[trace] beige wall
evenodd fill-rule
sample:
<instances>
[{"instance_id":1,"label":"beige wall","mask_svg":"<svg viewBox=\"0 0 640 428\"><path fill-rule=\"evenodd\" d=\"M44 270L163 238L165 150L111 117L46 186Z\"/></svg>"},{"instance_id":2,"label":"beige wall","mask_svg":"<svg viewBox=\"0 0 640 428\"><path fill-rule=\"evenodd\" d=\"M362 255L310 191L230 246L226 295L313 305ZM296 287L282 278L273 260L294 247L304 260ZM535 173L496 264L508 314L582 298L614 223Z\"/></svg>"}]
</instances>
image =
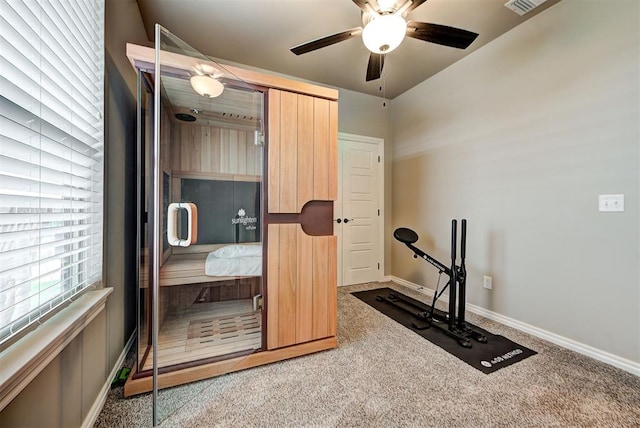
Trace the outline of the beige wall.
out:
<instances>
[{"instance_id":1,"label":"beige wall","mask_svg":"<svg viewBox=\"0 0 640 428\"><path fill-rule=\"evenodd\" d=\"M392 101L344 89L339 89L339 113L338 126L339 132L344 133L384 139L385 144L384 161L385 174L384 191L386 196L383 210L385 237L391 236L391 208L392 146L391 111L393 107ZM391 250L390 241L385 238L384 247L384 274L388 276L391 272Z\"/></svg>"},{"instance_id":2,"label":"beige wall","mask_svg":"<svg viewBox=\"0 0 640 428\"><path fill-rule=\"evenodd\" d=\"M107 320L106 313L102 311L71 343L15 398L0 413L0 426L4 428L23 427L79 427L87 417L111 369L107 361L107 343L104 339L107 333Z\"/></svg>"},{"instance_id":3,"label":"beige wall","mask_svg":"<svg viewBox=\"0 0 640 428\"><path fill-rule=\"evenodd\" d=\"M450 218L469 218L468 254L468 302L637 363L640 359L639 180L639 103L640 4L635 0L592 1L564 0L394 100L392 115L394 129L393 196L393 227L406 226L415 229L421 237L417 245L444 262L448 258L450 242ZM434 288L438 272L426 263L413 259L409 250L396 241L392 245L393 275ZM625 194L625 213L598 213L598 194ZM484 290L481 285L483 275L493 276L493 291Z\"/></svg>"}]
</instances>

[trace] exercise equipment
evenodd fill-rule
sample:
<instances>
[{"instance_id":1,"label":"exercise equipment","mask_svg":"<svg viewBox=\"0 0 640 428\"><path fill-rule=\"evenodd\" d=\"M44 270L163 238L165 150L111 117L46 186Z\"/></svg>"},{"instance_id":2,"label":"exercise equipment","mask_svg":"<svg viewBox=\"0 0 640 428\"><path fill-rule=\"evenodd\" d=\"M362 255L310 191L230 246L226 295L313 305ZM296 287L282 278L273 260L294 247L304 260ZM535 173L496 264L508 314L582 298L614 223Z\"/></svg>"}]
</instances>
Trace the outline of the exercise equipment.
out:
<instances>
[{"instance_id":1,"label":"exercise equipment","mask_svg":"<svg viewBox=\"0 0 640 428\"><path fill-rule=\"evenodd\" d=\"M457 340L460 345L466 348L472 348L471 339L484 344L487 340L486 336L468 326L465 320L466 276L465 258L466 254L466 229L467 223L466 219L461 219L460 266L456 265L457 253L457 220L453 219L451 234L451 264L449 268L414 245L418 240L418 234L409 228L399 228L394 231L394 238L407 246L414 254L414 258L420 258L428 262L439 270L439 279L433 297L432 304L427 310L402 296L391 292L385 296L380 295L375 298L379 301L384 301L397 307L402 310L411 314L416 318L412 325L417 329L424 329L432 326L441 330L449 336ZM435 308L436 302L448 287L449 289L448 312L441 311ZM444 273L449 279L445 286L439 291L440 276Z\"/></svg>"}]
</instances>

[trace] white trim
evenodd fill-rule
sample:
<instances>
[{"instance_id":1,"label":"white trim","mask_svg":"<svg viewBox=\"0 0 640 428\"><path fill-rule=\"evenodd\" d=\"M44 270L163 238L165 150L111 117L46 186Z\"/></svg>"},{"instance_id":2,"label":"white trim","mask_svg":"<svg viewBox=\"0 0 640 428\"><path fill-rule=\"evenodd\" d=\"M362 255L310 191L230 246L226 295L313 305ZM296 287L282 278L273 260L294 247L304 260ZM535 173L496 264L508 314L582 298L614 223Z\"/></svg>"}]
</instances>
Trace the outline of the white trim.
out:
<instances>
[{"instance_id":1,"label":"white trim","mask_svg":"<svg viewBox=\"0 0 640 428\"><path fill-rule=\"evenodd\" d=\"M378 179L378 201L380 212L378 224L379 243L380 247L379 249L380 267L378 274L378 281L383 281L384 277L385 255L385 235L384 231L385 227L385 172L385 140L381 138L338 132L338 140L367 143L373 144L377 145L380 158L380 167ZM339 186L341 186L342 164L341 159L339 159ZM338 272L338 285L342 287L342 272ZM339 261L338 266L342 270L342 263ZM339 194L342 194L341 189L339 189ZM341 242L337 245L341 248ZM342 257L339 251L338 257Z\"/></svg>"},{"instance_id":2,"label":"white trim","mask_svg":"<svg viewBox=\"0 0 640 428\"><path fill-rule=\"evenodd\" d=\"M117 373L124 361L136 338L136 330L131 335L118 359L114 365L101 390L84 420L81 426L83 428L93 427L106 401L109 392L111 388L111 384Z\"/></svg>"},{"instance_id":3,"label":"white trim","mask_svg":"<svg viewBox=\"0 0 640 428\"><path fill-rule=\"evenodd\" d=\"M384 139L376 137L372 137L353 134L338 132L338 140L347 140L357 142L362 142L366 143L379 144L379 143L384 144Z\"/></svg>"},{"instance_id":4,"label":"white trim","mask_svg":"<svg viewBox=\"0 0 640 428\"><path fill-rule=\"evenodd\" d=\"M112 292L112 288L104 288L99 290L89 291L81 295L78 299L46 321L35 330L19 340L0 353L0 399L0 411L6 407L51 361L61 353L64 349L105 308L107 296Z\"/></svg>"},{"instance_id":5,"label":"white trim","mask_svg":"<svg viewBox=\"0 0 640 428\"><path fill-rule=\"evenodd\" d=\"M505 325L560 346L587 356L621 369L639 377L640 375L640 363L613 354L576 341L523 322L486 309L479 306L467 303L466 307L469 312L476 314ZM392 275L386 277L391 281L407 287L433 298L433 290ZM441 299L445 302L449 300L444 294Z\"/></svg>"}]
</instances>

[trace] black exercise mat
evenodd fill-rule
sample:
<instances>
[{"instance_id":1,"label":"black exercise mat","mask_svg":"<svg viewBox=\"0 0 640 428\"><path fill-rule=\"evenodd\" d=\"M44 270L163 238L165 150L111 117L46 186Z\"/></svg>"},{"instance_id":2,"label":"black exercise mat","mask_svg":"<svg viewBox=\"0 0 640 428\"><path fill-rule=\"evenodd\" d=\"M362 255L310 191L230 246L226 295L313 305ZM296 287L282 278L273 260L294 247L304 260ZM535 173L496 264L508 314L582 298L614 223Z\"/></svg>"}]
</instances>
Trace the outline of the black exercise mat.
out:
<instances>
[{"instance_id":1,"label":"black exercise mat","mask_svg":"<svg viewBox=\"0 0 640 428\"><path fill-rule=\"evenodd\" d=\"M353 292L351 294L421 336L477 369L488 374L538 353L537 352L516 343L502 336L493 334L470 323L466 323L472 328L488 337L487 343L481 343L471 340L472 348L465 348L460 345L457 340L447 335L437 328L432 327L427 329L419 330L413 327L412 322L417 319L410 314L385 301L376 301L376 295L387 297L391 292L420 306L427 310L430 306L389 288L381 288L367 291Z\"/></svg>"}]
</instances>

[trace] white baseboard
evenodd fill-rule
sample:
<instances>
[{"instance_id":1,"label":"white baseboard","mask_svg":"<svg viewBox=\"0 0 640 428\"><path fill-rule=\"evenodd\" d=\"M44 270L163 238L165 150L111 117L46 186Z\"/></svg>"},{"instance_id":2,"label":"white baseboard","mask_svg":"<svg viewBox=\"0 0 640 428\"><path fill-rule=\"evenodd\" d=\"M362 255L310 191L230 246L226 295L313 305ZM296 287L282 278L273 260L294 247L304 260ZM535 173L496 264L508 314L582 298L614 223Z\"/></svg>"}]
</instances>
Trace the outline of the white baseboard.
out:
<instances>
[{"instance_id":1,"label":"white baseboard","mask_svg":"<svg viewBox=\"0 0 640 428\"><path fill-rule=\"evenodd\" d=\"M640 376L640 363L624 358L590 346L542 329L520 321L486 309L479 306L467 303L466 308L468 311L542 339L570 350L577 352L626 371L636 376ZM432 298L434 290L425 287L391 275L385 277L385 280L394 282L424 294ZM443 295L440 299L444 302L448 302L447 296Z\"/></svg>"},{"instance_id":2,"label":"white baseboard","mask_svg":"<svg viewBox=\"0 0 640 428\"><path fill-rule=\"evenodd\" d=\"M128 353L136 338L136 331L134 331L127 342L122 352L113 367L105 383L82 424L82 428L88 428L93 427L106 401L108 393L111 387L112 380L115 378L116 374L122 365Z\"/></svg>"}]
</instances>

